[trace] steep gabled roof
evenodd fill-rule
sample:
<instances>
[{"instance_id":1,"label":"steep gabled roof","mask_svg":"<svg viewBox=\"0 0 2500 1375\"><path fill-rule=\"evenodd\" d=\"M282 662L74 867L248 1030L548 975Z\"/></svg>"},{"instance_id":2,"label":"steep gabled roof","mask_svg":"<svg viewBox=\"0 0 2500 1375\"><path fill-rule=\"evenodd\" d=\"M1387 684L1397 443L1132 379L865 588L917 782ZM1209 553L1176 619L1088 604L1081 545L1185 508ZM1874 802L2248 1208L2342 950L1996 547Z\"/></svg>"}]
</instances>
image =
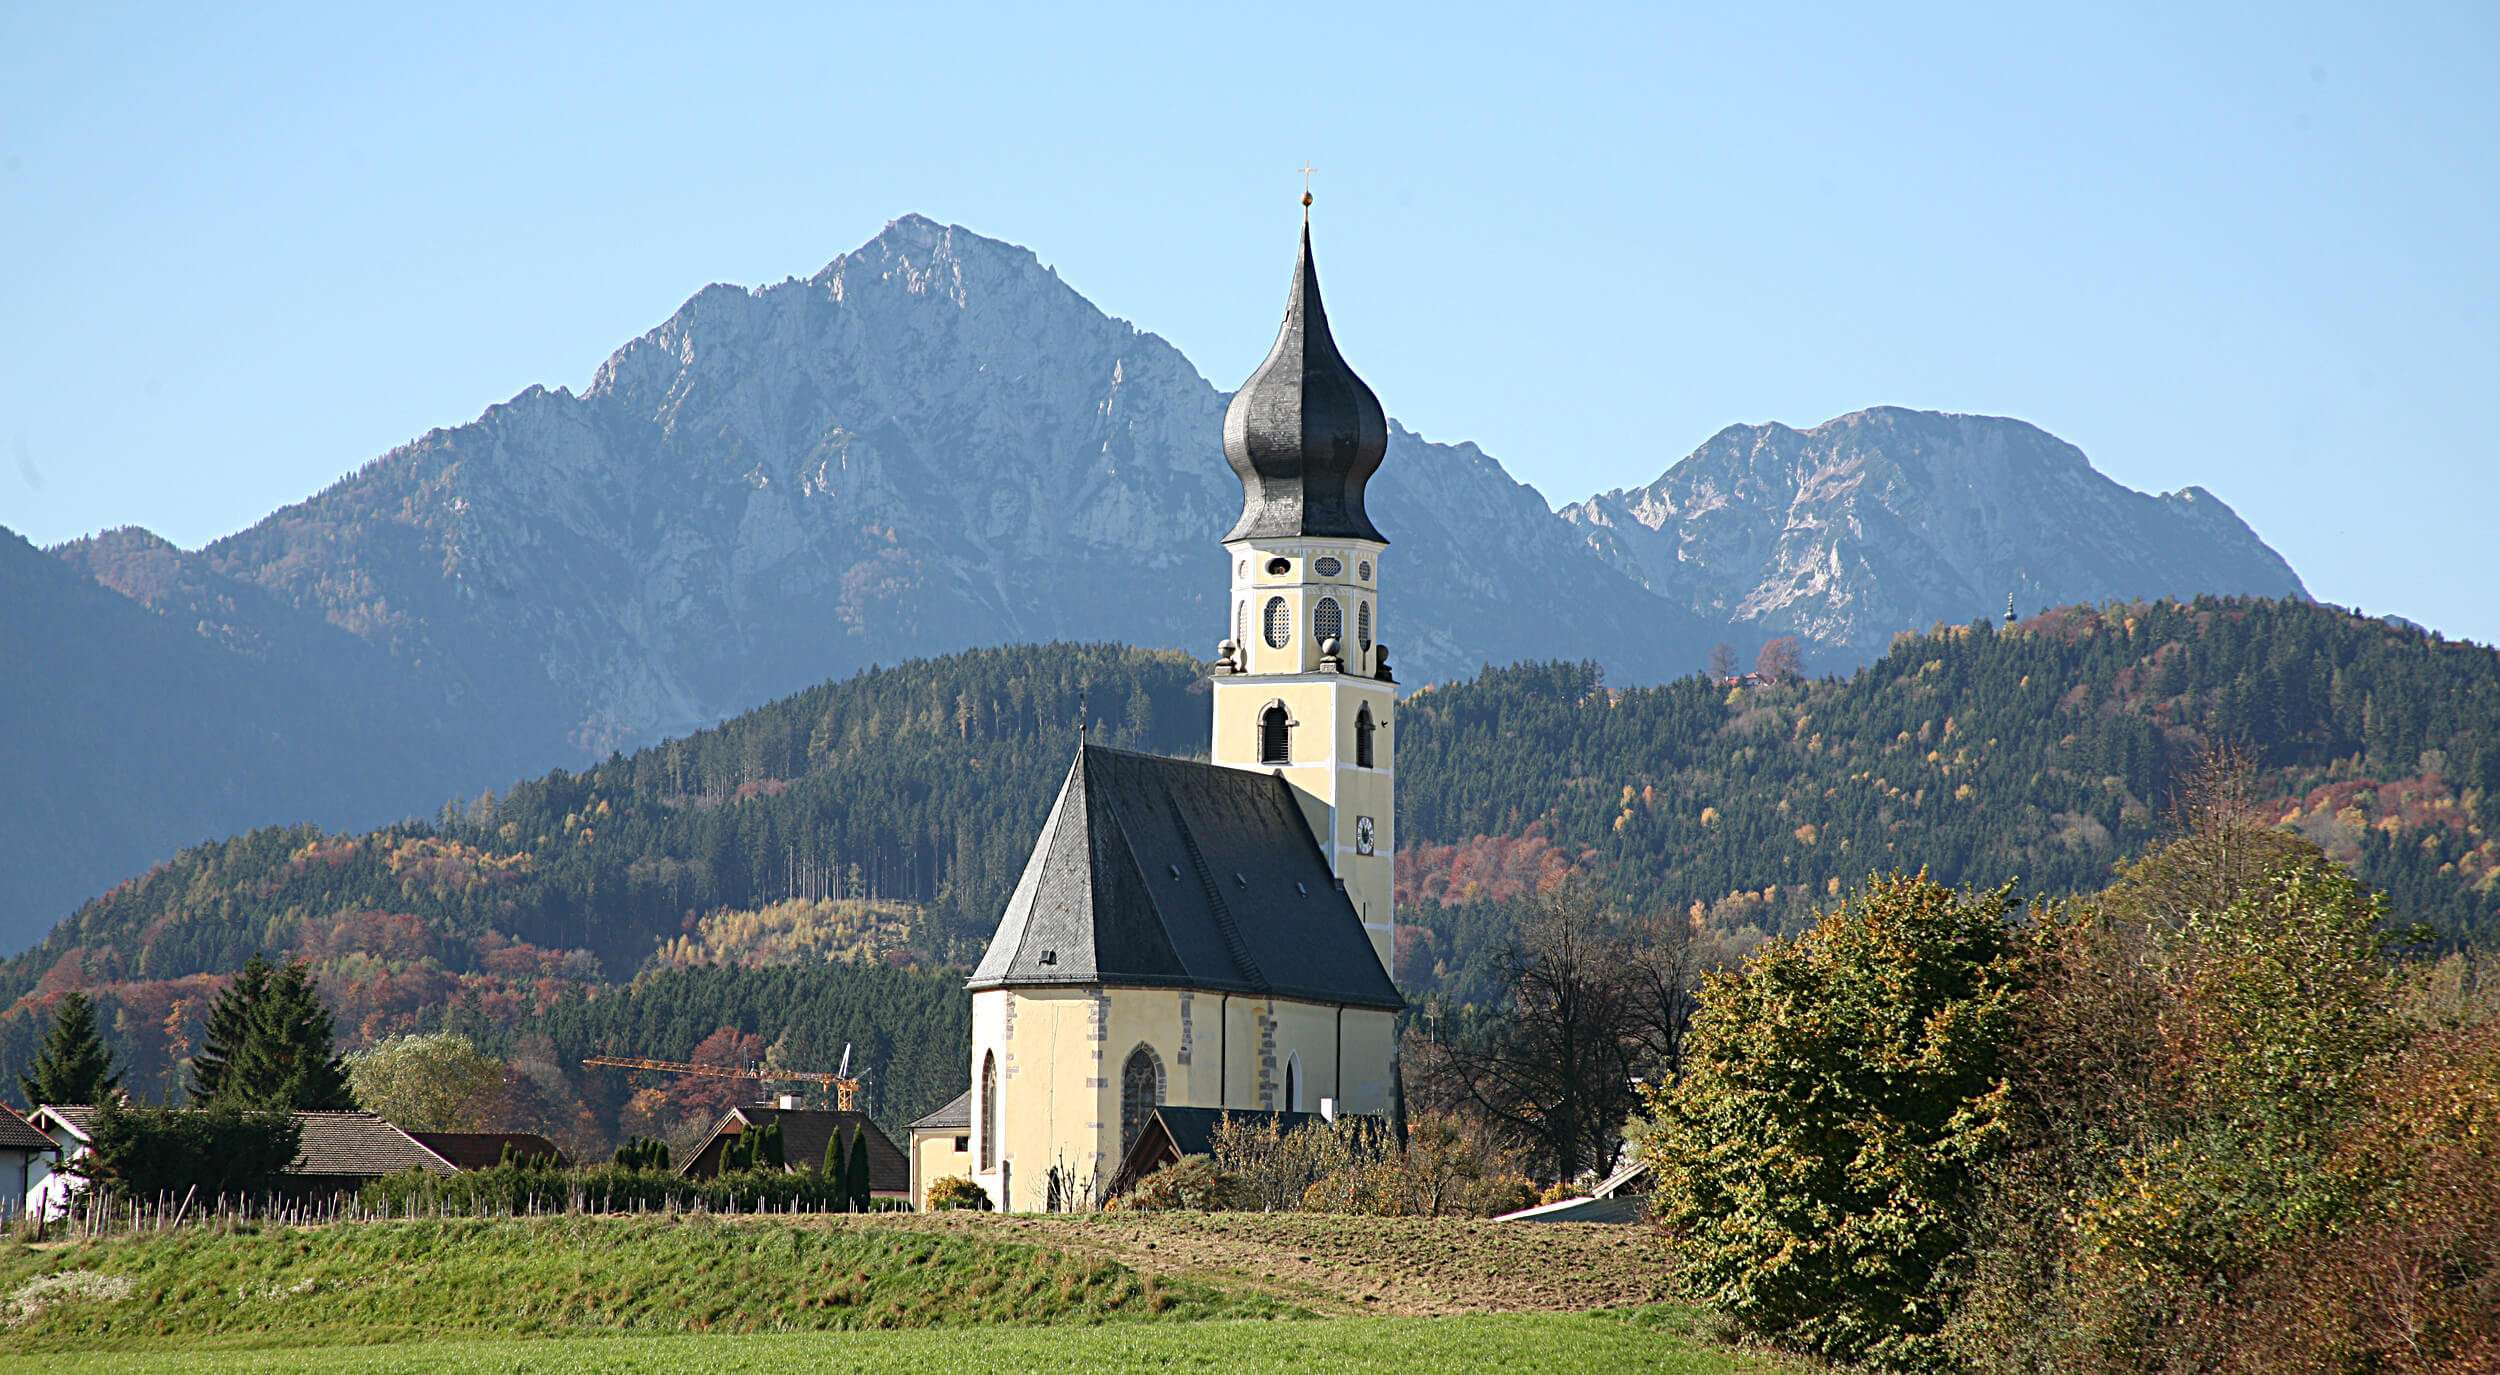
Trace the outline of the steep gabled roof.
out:
<instances>
[{"instance_id":1,"label":"steep gabled roof","mask_svg":"<svg viewBox=\"0 0 2500 1375\"><path fill-rule=\"evenodd\" d=\"M1108 984L1278 995L1320 1002L1389 1009L1405 1006L1309 830L1288 783L1276 775L1082 745L987 951L969 982L972 988Z\"/></svg>"},{"instance_id":2,"label":"steep gabled roof","mask_svg":"<svg viewBox=\"0 0 2500 1375\"><path fill-rule=\"evenodd\" d=\"M0 1104L0 1149L15 1151L49 1151L56 1148L56 1143L5 1104Z\"/></svg>"}]
</instances>

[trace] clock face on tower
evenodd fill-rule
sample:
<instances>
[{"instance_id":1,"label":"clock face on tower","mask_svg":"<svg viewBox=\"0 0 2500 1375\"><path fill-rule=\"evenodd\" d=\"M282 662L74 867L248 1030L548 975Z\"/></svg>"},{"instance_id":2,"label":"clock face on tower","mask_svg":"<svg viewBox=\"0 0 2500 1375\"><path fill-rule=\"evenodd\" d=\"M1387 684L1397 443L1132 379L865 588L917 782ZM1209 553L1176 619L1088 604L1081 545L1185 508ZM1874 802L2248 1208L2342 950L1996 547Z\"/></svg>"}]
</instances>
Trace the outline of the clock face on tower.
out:
<instances>
[{"instance_id":1,"label":"clock face on tower","mask_svg":"<svg viewBox=\"0 0 2500 1375\"><path fill-rule=\"evenodd\" d=\"M1374 829L1374 818L1367 816L1357 816L1355 829L1357 854L1367 856L1375 854Z\"/></svg>"}]
</instances>

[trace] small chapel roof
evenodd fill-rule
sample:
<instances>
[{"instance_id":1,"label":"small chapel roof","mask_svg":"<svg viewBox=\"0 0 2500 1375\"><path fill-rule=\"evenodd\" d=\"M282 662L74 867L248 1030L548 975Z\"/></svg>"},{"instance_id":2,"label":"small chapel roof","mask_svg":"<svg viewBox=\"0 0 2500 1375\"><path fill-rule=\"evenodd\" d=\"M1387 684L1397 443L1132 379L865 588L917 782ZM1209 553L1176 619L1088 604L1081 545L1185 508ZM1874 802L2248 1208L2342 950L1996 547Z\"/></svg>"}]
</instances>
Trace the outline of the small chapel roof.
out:
<instances>
[{"instance_id":1,"label":"small chapel roof","mask_svg":"<svg viewBox=\"0 0 2500 1375\"><path fill-rule=\"evenodd\" d=\"M1087 745L1081 747L992 941L968 985L974 989L1044 985L1126 985L1274 995L1340 1005L1395 1009L1403 1007L1353 907L1333 876L1286 782L1277 775Z\"/></svg>"}]
</instances>

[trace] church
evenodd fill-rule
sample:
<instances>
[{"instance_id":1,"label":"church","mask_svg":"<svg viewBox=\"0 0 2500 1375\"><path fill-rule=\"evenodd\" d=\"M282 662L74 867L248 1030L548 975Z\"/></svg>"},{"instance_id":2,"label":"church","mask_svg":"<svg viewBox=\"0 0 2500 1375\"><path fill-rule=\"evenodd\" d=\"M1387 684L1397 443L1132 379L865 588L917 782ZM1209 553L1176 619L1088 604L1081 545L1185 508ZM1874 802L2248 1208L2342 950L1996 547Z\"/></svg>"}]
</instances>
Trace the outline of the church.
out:
<instances>
[{"instance_id":1,"label":"church","mask_svg":"<svg viewBox=\"0 0 2500 1375\"><path fill-rule=\"evenodd\" d=\"M1095 1205L1156 1108L1388 1114L1393 1097L1394 1019L1404 1003L1392 980L1395 689L1376 604L1387 541L1365 512L1365 487L1388 447L1383 407L1340 356L1329 331L1311 251L1307 193L1300 248L1282 327L1270 355L1229 403L1222 448L1244 491L1240 519L1221 540L1231 572L1230 623L1213 671L1211 758L1203 762L1081 745L986 953L973 975L971 1092L920 1125L954 1149L912 1153L916 1174L968 1174L1003 1211Z\"/></svg>"}]
</instances>

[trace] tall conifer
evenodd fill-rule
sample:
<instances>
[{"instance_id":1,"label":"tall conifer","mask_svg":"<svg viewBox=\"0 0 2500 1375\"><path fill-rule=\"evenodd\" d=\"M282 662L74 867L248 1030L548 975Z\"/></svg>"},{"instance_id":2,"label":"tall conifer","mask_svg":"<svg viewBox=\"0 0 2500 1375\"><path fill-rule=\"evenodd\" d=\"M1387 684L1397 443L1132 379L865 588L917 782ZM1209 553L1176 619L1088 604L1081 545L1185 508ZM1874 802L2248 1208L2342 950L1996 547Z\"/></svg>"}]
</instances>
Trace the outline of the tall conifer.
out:
<instances>
[{"instance_id":1,"label":"tall conifer","mask_svg":"<svg viewBox=\"0 0 2500 1375\"><path fill-rule=\"evenodd\" d=\"M232 1056L251 1038L252 1011L265 995L273 968L263 954L256 951L218 997L208 1016L200 1049L192 1058L189 1096L194 1106L206 1106L219 1100Z\"/></svg>"},{"instance_id":2,"label":"tall conifer","mask_svg":"<svg viewBox=\"0 0 2500 1375\"><path fill-rule=\"evenodd\" d=\"M29 1109L47 1104L102 1104L119 1082L121 1076L112 1070L112 1056L98 1032L93 1003L83 992L73 990L64 995L54 1014L50 1028L30 1075L18 1079Z\"/></svg>"},{"instance_id":3,"label":"tall conifer","mask_svg":"<svg viewBox=\"0 0 2500 1375\"><path fill-rule=\"evenodd\" d=\"M853 1210L864 1213L870 1211L872 1196L866 1123L863 1119L854 1137L846 1179L850 1205Z\"/></svg>"}]
</instances>

